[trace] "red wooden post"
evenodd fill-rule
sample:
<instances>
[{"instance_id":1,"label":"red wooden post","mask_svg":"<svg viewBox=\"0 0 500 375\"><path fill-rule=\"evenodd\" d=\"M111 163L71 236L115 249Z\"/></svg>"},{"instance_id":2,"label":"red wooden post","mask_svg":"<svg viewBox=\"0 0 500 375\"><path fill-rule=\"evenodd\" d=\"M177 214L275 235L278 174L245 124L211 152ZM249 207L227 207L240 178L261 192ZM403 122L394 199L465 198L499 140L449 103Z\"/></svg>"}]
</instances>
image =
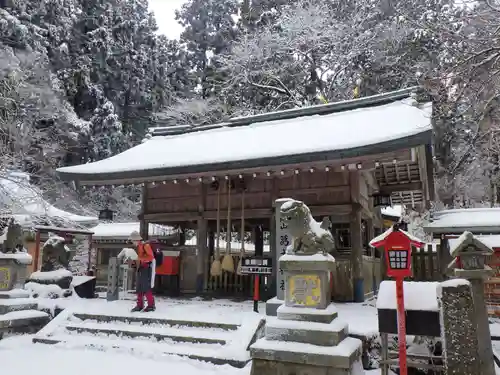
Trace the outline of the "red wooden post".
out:
<instances>
[{"instance_id":1,"label":"red wooden post","mask_svg":"<svg viewBox=\"0 0 500 375\"><path fill-rule=\"evenodd\" d=\"M253 295L254 305L254 309L253 307L254 312L258 312L258 305L260 298L260 279L258 274L255 274L254 277L254 290Z\"/></svg>"},{"instance_id":2,"label":"red wooden post","mask_svg":"<svg viewBox=\"0 0 500 375\"><path fill-rule=\"evenodd\" d=\"M396 277L396 287L397 307L398 329L398 337L399 357L400 375L407 375L407 360L406 337L406 321L404 302L403 277Z\"/></svg>"},{"instance_id":3,"label":"red wooden post","mask_svg":"<svg viewBox=\"0 0 500 375\"><path fill-rule=\"evenodd\" d=\"M398 323L398 338L400 375L407 375L407 361L406 338L406 323L403 281L405 277L411 276L411 246L422 248L425 244L407 233L399 229L399 225L395 225L394 227L388 230L383 234L370 241L370 246L375 247L384 246L387 265L387 275L394 278L396 282L397 315Z\"/></svg>"}]
</instances>

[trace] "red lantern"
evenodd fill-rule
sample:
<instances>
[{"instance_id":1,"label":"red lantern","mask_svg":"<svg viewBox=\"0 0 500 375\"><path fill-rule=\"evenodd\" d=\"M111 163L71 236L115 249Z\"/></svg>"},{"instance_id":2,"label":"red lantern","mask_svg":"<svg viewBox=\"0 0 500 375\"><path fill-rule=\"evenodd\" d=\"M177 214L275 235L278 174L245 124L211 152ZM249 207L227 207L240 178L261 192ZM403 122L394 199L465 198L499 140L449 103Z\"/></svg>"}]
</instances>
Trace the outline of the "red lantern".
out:
<instances>
[{"instance_id":1,"label":"red lantern","mask_svg":"<svg viewBox=\"0 0 500 375\"><path fill-rule=\"evenodd\" d=\"M387 265L387 275L391 277L402 277L402 278L411 276L411 242L408 236L407 236L401 231L397 230L392 232L386 237L384 246Z\"/></svg>"}]
</instances>

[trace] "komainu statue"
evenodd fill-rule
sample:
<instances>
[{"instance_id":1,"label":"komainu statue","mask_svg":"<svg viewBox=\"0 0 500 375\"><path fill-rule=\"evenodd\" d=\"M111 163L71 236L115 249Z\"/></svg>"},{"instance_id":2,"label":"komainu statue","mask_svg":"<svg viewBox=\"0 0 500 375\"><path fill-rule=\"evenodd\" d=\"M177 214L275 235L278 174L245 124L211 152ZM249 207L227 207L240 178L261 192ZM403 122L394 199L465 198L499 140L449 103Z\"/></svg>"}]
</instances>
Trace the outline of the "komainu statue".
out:
<instances>
[{"instance_id":1,"label":"komainu statue","mask_svg":"<svg viewBox=\"0 0 500 375\"><path fill-rule=\"evenodd\" d=\"M280 209L280 213L287 225L293 240L293 253L299 255L310 255L318 253L328 254L329 253L334 253L335 249L335 245L333 237L329 229L331 222L326 216L320 224L312 216L309 208L301 201L291 199L284 203Z\"/></svg>"}]
</instances>

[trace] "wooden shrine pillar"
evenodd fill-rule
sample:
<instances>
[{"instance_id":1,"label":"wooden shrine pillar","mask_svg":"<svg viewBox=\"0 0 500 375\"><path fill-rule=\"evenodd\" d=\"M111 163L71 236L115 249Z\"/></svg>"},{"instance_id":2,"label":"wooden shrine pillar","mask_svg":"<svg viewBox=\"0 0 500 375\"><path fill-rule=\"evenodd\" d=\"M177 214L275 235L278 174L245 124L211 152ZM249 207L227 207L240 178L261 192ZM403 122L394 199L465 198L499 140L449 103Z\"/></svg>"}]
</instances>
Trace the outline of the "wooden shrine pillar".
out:
<instances>
[{"instance_id":1,"label":"wooden shrine pillar","mask_svg":"<svg viewBox=\"0 0 500 375\"><path fill-rule=\"evenodd\" d=\"M352 211L350 215L351 252L352 277L353 293L353 302L364 302L364 286L363 263L363 252L362 229L362 206L360 200L360 171L350 171L349 174L350 194L352 205Z\"/></svg>"},{"instance_id":2,"label":"wooden shrine pillar","mask_svg":"<svg viewBox=\"0 0 500 375\"><path fill-rule=\"evenodd\" d=\"M356 204L353 207L353 211L350 216L351 249L352 278L353 292L353 302L364 302L364 286L363 263L363 254L362 231L362 222L361 207Z\"/></svg>"},{"instance_id":3,"label":"wooden shrine pillar","mask_svg":"<svg viewBox=\"0 0 500 375\"><path fill-rule=\"evenodd\" d=\"M264 236L263 229L261 225L256 225L253 229L254 233L254 237L255 253L256 256L263 256L264 248Z\"/></svg>"},{"instance_id":4,"label":"wooden shrine pillar","mask_svg":"<svg viewBox=\"0 0 500 375\"><path fill-rule=\"evenodd\" d=\"M149 238L149 223L145 221L144 217L146 213L147 202L148 198L148 188L147 183L144 183L142 188L142 192L141 211L139 217L140 218L139 223L140 224L139 229L139 233L143 239L144 240L148 240Z\"/></svg>"},{"instance_id":5,"label":"wooden shrine pillar","mask_svg":"<svg viewBox=\"0 0 500 375\"><path fill-rule=\"evenodd\" d=\"M203 216L206 208L207 184L201 184L200 186L198 210L199 216L197 222L197 249L196 254L197 266L196 289L197 294L203 293L204 289L206 276L208 272L208 245L207 247L208 239L208 220Z\"/></svg>"},{"instance_id":6,"label":"wooden shrine pillar","mask_svg":"<svg viewBox=\"0 0 500 375\"><path fill-rule=\"evenodd\" d=\"M197 266L196 290L197 294L203 293L206 276L208 263L208 249L207 245L208 235L207 220L204 218L199 218L197 222L197 258L196 256Z\"/></svg>"}]
</instances>

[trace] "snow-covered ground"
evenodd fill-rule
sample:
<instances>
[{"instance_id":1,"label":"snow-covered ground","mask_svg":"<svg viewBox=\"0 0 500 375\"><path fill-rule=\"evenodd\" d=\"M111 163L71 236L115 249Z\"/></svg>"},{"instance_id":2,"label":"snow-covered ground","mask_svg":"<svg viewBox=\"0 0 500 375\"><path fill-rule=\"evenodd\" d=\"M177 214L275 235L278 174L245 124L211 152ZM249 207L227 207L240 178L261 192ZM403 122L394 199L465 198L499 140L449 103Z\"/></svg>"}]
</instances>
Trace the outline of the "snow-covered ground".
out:
<instances>
[{"instance_id":1,"label":"snow-covered ground","mask_svg":"<svg viewBox=\"0 0 500 375\"><path fill-rule=\"evenodd\" d=\"M239 324L245 316L244 312L252 313L253 308L253 301L236 302L225 300L204 301L200 298L186 299L179 299L157 298L157 314L167 314L172 318L180 318L192 320L205 320ZM109 303L103 299L86 300L75 297L68 298L39 300L39 307L51 309L56 307L76 309L80 312L104 312L115 315L122 315L127 314L134 304L133 295L129 295L130 300L122 300ZM369 305L353 304L336 304L339 317L349 324L350 333L358 335L372 335L377 333L377 313L375 307ZM259 304L259 312L265 316L265 302Z\"/></svg>"},{"instance_id":2,"label":"snow-covered ground","mask_svg":"<svg viewBox=\"0 0 500 375\"><path fill-rule=\"evenodd\" d=\"M2 371L25 375L32 371L35 363L38 375L85 375L91 372L118 372L122 375L135 374L146 371L165 371L187 375L208 375L216 372L230 375L250 375L250 366L239 369L227 365L219 366L186 358L141 350L134 351L132 356L129 351L117 349L102 351L61 343L54 346L31 343L32 336L13 336L0 341L0 356L2 364ZM246 320L255 319L255 315L252 311L253 303L249 301L245 302L234 302L227 300L205 301L198 298L190 299L176 299L158 298L157 303L157 311L153 313L174 319L195 320L240 324ZM132 300L122 300L109 303L104 299L87 300L71 297L56 299L39 299L41 307L52 309L56 307L67 307L75 311L91 313L101 312L105 314L127 316L134 303ZM352 333L365 335L375 333L377 329L376 311L373 306L356 304L338 304L339 318L347 322ZM266 308L263 302L260 307L262 316ZM378 375L379 371L368 371L368 375Z\"/></svg>"}]
</instances>

